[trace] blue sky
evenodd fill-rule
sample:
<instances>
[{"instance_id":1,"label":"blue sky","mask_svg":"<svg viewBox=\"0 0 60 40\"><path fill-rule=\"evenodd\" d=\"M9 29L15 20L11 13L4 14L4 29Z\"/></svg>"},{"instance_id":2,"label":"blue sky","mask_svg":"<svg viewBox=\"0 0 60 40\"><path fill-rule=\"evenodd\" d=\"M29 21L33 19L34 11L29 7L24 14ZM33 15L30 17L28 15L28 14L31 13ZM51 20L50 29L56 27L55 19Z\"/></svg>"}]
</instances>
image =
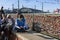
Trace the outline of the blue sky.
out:
<instances>
[{"instance_id":1,"label":"blue sky","mask_svg":"<svg viewBox=\"0 0 60 40\"><path fill-rule=\"evenodd\" d=\"M42 10L42 1L43 3L44 8L43 6L44 11L47 11L48 10L52 12L53 10L59 8L60 10L60 0L20 0L18 1L20 1L20 7L21 9L22 5L25 7L31 8L35 8L35 4L36 5L36 9ZM0 0L0 7L3 6L4 6L4 9L9 9L7 8L12 9L12 4L14 4L14 8L17 8L17 4L19 4L17 2L18 0L4 0Z\"/></svg>"}]
</instances>

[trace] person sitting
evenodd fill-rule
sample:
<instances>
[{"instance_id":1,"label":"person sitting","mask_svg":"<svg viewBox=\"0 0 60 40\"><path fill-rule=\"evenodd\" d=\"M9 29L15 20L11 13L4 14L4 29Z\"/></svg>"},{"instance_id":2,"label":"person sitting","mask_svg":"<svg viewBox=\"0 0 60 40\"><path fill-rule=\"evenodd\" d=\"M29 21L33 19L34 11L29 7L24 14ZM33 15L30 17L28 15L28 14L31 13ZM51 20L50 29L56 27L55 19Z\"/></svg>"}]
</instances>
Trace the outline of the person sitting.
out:
<instances>
[{"instance_id":1,"label":"person sitting","mask_svg":"<svg viewBox=\"0 0 60 40\"><path fill-rule=\"evenodd\" d=\"M7 22L8 22L6 26L7 29L8 27L8 30L13 31L13 26L14 28L15 23L14 19L10 16L12 15L7 15Z\"/></svg>"},{"instance_id":2,"label":"person sitting","mask_svg":"<svg viewBox=\"0 0 60 40\"><path fill-rule=\"evenodd\" d=\"M15 24L15 29L20 32L23 32L29 29L29 27L27 26L25 26L25 22L26 24L24 16L21 14L20 13L20 17L16 19Z\"/></svg>"}]
</instances>

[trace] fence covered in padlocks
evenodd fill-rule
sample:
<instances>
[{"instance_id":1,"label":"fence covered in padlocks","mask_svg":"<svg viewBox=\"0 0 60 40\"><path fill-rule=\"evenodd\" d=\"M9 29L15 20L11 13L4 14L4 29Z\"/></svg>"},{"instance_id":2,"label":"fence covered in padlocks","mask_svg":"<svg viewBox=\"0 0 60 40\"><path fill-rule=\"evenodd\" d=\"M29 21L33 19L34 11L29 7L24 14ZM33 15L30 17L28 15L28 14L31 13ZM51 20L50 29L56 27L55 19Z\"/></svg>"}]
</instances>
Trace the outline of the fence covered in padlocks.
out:
<instances>
[{"instance_id":1,"label":"fence covered in padlocks","mask_svg":"<svg viewBox=\"0 0 60 40\"><path fill-rule=\"evenodd\" d=\"M40 32L45 33L51 36L56 36L54 37L60 38L60 14L23 14L26 20L26 25L27 23L29 27L32 28L33 26L32 27L33 23L33 22L37 22L40 23L43 30Z\"/></svg>"}]
</instances>

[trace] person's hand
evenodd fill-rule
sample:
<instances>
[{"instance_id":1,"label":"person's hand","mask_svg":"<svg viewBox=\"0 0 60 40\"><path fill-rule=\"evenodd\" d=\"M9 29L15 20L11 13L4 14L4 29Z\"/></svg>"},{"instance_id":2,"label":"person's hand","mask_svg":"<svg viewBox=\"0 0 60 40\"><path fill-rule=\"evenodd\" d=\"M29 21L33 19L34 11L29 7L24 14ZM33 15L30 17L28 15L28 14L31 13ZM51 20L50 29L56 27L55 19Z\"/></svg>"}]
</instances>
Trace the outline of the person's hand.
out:
<instances>
[{"instance_id":1,"label":"person's hand","mask_svg":"<svg viewBox=\"0 0 60 40\"><path fill-rule=\"evenodd\" d=\"M24 27L20 26L20 29Z\"/></svg>"},{"instance_id":2,"label":"person's hand","mask_svg":"<svg viewBox=\"0 0 60 40\"><path fill-rule=\"evenodd\" d=\"M22 27L18 28L21 29L21 28Z\"/></svg>"},{"instance_id":3,"label":"person's hand","mask_svg":"<svg viewBox=\"0 0 60 40\"><path fill-rule=\"evenodd\" d=\"M19 27L24 28L22 26Z\"/></svg>"}]
</instances>

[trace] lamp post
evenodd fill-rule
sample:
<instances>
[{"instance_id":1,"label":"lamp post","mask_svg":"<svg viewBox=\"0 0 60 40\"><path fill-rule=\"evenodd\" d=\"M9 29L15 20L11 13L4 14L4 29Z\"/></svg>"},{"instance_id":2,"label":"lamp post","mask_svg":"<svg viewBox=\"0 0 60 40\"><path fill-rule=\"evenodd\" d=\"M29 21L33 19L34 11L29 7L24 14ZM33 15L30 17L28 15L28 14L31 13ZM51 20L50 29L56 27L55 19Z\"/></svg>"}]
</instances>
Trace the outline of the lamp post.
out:
<instances>
[{"instance_id":1,"label":"lamp post","mask_svg":"<svg viewBox=\"0 0 60 40\"><path fill-rule=\"evenodd\" d=\"M42 3L42 12L43 10L43 1Z\"/></svg>"},{"instance_id":2,"label":"lamp post","mask_svg":"<svg viewBox=\"0 0 60 40\"><path fill-rule=\"evenodd\" d=\"M12 4L12 12L14 9L14 4Z\"/></svg>"},{"instance_id":3,"label":"lamp post","mask_svg":"<svg viewBox=\"0 0 60 40\"><path fill-rule=\"evenodd\" d=\"M18 1L18 10L17 10L19 14L19 0Z\"/></svg>"}]
</instances>

